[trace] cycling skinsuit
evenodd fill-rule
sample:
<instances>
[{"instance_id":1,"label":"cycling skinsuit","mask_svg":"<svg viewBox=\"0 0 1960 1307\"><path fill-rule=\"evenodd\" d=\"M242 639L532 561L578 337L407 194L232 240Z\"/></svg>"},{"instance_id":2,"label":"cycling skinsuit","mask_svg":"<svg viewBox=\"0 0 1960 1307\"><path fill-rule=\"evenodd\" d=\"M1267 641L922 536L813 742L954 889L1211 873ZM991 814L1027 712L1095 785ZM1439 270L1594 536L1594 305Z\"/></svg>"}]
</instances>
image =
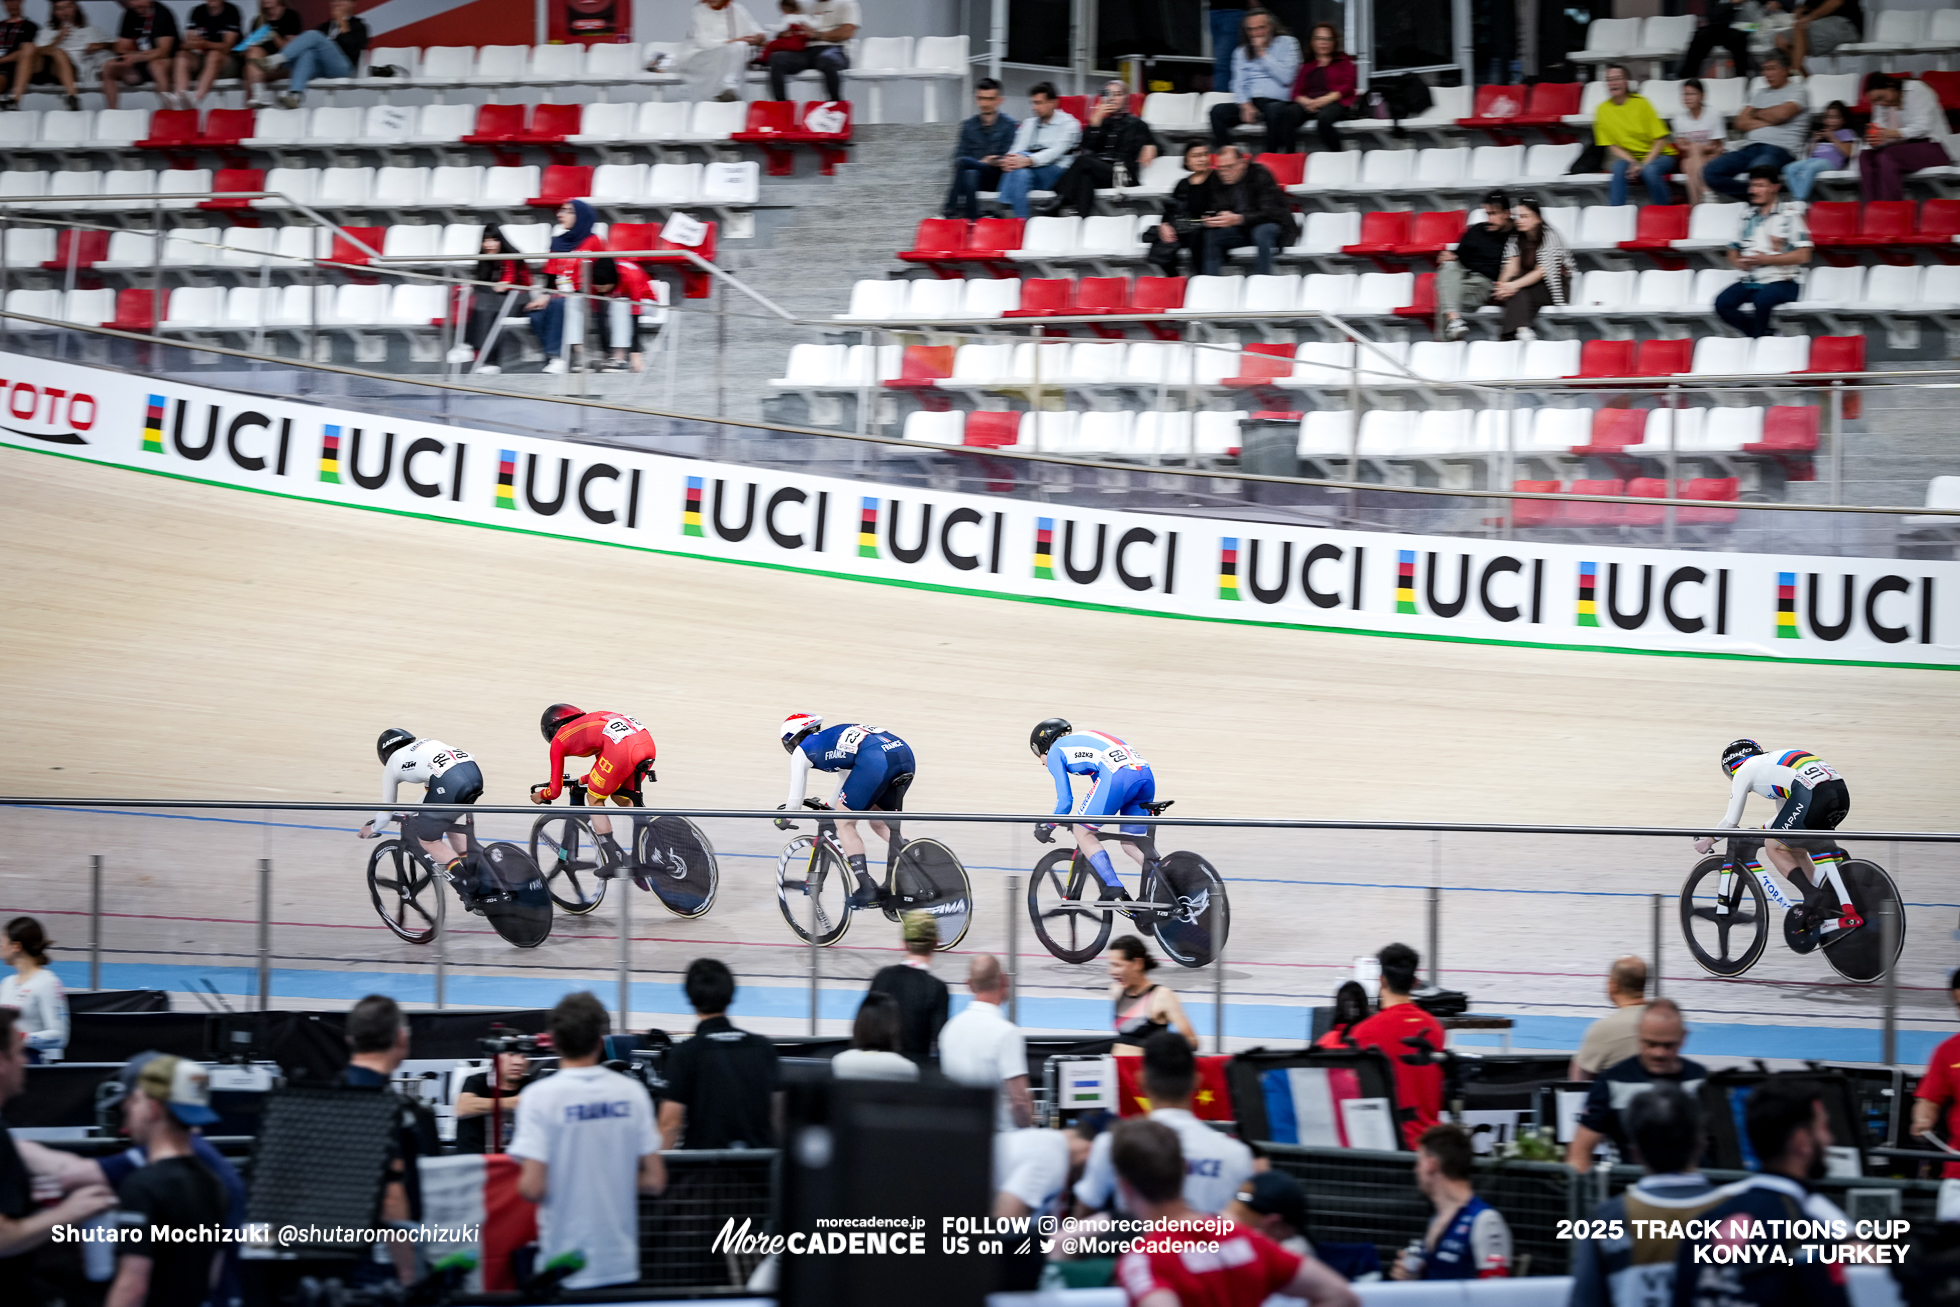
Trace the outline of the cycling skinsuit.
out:
<instances>
[{"instance_id":1,"label":"cycling skinsuit","mask_svg":"<svg viewBox=\"0 0 1960 1307\"><path fill-rule=\"evenodd\" d=\"M1056 816L1068 814L1073 810L1081 816L1148 816L1146 805L1155 798L1154 776L1149 764L1118 738L1097 731L1076 731L1059 738L1047 751L1046 764L1056 786ZM1095 777L1080 805L1076 808L1069 778L1071 774ZM1149 827L1125 824L1120 830L1129 835L1145 835Z\"/></svg>"},{"instance_id":2,"label":"cycling skinsuit","mask_svg":"<svg viewBox=\"0 0 1960 1307\"><path fill-rule=\"evenodd\" d=\"M474 804L481 795L484 781L478 765L470 754L433 739L420 739L393 752L384 768L382 802L390 807L375 815L374 828L377 833L389 822L400 784L425 785L425 804ZM425 842L440 841L453 818L447 816L420 817L409 815L404 820L404 834Z\"/></svg>"},{"instance_id":3,"label":"cycling skinsuit","mask_svg":"<svg viewBox=\"0 0 1960 1307\"><path fill-rule=\"evenodd\" d=\"M551 739L549 786L545 798L554 801L561 792L564 761L569 757L597 756L584 783L591 799L598 800L617 794L632 800L634 806L644 806L642 791L643 778L651 778L656 752L655 742L647 728L631 716L609 712L591 712L562 725Z\"/></svg>"},{"instance_id":4,"label":"cycling skinsuit","mask_svg":"<svg viewBox=\"0 0 1960 1307\"><path fill-rule=\"evenodd\" d=\"M1748 758L1734 772L1730 804L1720 827L1737 828L1749 793L1780 801L1782 807L1764 829L1774 831L1827 831L1836 829L1848 814L1849 801L1847 784L1834 769L1806 750L1773 750ZM1796 848L1834 849L1835 841L1788 839L1784 842Z\"/></svg>"},{"instance_id":5,"label":"cycling skinsuit","mask_svg":"<svg viewBox=\"0 0 1960 1307\"><path fill-rule=\"evenodd\" d=\"M901 738L872 726L841 723L810 735L790 752L790 788L786 807L792 810L802 806L810 770L849 773L840 795L840 807L860 811L877 808L887 811L901 811L904 791L916 767L911 749ZM903 777L905 784L893 784Z\"/></svg>"}]
</instances>

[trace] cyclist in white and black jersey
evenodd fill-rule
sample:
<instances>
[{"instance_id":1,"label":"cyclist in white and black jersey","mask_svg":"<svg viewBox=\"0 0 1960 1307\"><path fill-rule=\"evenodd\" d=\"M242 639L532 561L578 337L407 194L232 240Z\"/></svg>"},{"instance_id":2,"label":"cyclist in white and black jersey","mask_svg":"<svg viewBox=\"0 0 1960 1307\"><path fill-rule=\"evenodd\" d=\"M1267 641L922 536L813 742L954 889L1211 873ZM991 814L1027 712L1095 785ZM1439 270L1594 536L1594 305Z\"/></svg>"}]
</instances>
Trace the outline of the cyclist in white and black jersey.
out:
<instances>
[{"instance_id":1,"label":"cyclist in white and black jersey","mask_svg":"<svg viewBox=\"0 0 1960 1307\"><path fill-rule=\"evenodd\" d=\"M387 806L357 832L360 838L378 838L391 819L399 788L403 784L425 785L425 804L474 804L483 793L483 776L472 755L434 739L418 739L405 729L391 728L378 737L377 752L383 766L382 803ZM467 851L463 834L445 833L452 820L447 816L404 817L404 836L417 840L437 865L452 870Z\"/></svg>"},{"instance_id":2,"label":"cyclist in white and black jersey","mask_svg":"<svg viewBox=\"0 0 1960 1307\"><path fill-rule=\"evenodd\" d=\"M1775 832L1835 831L1849 812L1848 786L1836 770L1812 753L1802 749L1766 750L1752 739L1735 740L1724 749L1721 764L1732 785L1729 805L1719 827L1736 830L1751 792L1779 802L1778 812L1763 828ZM1858 917L1853 905L1831 901L1843 894L1841 885L1829 896L1822 894L1828 883L1819 878L1818 863L1827 863L1832 871L1843 856L1834 838L1805 838L1786 835L1765 840L1764 850L1778 870L1805 894L1807 912L1815 922L1840 911L1848 918ZM1695 841L1698 852L1709 853L1714 840L1704 837Z\"/></svg>"}]
</instances>

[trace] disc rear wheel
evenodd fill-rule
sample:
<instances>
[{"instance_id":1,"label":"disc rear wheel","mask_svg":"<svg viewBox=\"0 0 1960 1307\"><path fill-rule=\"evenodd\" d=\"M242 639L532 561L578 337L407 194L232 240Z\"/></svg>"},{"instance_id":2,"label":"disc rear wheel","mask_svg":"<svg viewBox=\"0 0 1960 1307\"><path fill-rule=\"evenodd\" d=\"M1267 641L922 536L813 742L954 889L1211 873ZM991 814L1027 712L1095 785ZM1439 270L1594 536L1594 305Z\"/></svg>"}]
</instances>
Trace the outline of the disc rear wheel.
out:
<instances>
[{"instance_id":1,"label":"disc rear wheel","mask_svg":"<svg viewBox=\"0 0 1960 1307\"><path fill-rule=\"evenodd\" d=\"M904 843L893 869L891 905L893 912L926 911L935 917L938 925L938 950L948 950L960 944L971 922L971 887L962 864L949 848L934 838L917 838Z\"/></svg>"},{"instance_id":2,"label":"disc rear wheel","mask_svg":"<svg viewBox=\"0 0 1960 1307\"><path fill-rule=\"evenodd\" d=\"M637 871L668 910L682 919L702 916L713 906L718 889L718 866L714 852L704 832L688 819L674 815L664 815L647 820L636 820L635 858L639 865Z\"/></svg>"},{"instance_id":3,"label":"disc rear wheel","mask_svg":"<svg viewBox=\"0 0 1960 1307\"><path fill-rule=\"evenodd\" d=\"M794 933L806 943L811 940L813 912L816 943L825 947L836 943L849 929L851 914L848 899L855 885L847 864L828 843L820 844L813 836L800 836L785 847L778 860L777 885L779 908Z\"/></svg>"},{"instance_id":4,"label":"disc rear wheel","mask_svg":"<svg viewBox=\"0 0 1960 1307\"><path fill-rule=\"evenodd\" d=\"M1847 980L1856 983L1872 983L1883 977L1888 961L1894 964L1903 948L1905 929L1903 905L1891 876L1873 862L1853 859L1843 862L1839 873L1864 924L1849 932L1833 931L1823 937L1822 951L1833 968ZM1883 950L1881 907L1889 902L1895 915L1897 929L1890 960Z\"/></svg>"},{"instance_id":5,"label":"disc rear wheel","mask_svg":"<svg viewBox=\"0 0 1960 1307\"><path fill-rule=\"evenodd\" d=\"M1154 934L1167 956L1180 965L1193 969L1210 964L1223 949L1229 932L1229 905L1223 880L1204 858L1187 850L1168 854L1160 863L1158 897L1168 895L1176 907L1170 916L1158 919Z\"/></svg>"},{"instance_id":6,"label":"disc rear wheel","mask_svg":"<svg viewBox=\"0 0 1960 1307\"><path fill-rule=\"evenodd\" d=\"M479 883L487 879L497 887L481 901L485 917L501 937L519 948L533 948L543 943L552 930L553 902L537 865L519 845L501 842L482 845L483 868L489 874L479 877Z\"/></svg>"},{"instance_id":7,"label":"disc rear wheel","mask_svg":"<svg viewBox=\"0 0 1960 1307\"><path fill-rule=\"evenodd\" d=\"M1092 906L1100 895L1101 881L1084 863L1076 862L1074 850L1063 848L1050 851L1038 861L1029 882L1026 905L1034 932L1049 952L1062 961L1079 964L1090 961L1101 953L1111 934L1114 914L1109 910L1097 911Z\"/></svg>"}]
</instances>

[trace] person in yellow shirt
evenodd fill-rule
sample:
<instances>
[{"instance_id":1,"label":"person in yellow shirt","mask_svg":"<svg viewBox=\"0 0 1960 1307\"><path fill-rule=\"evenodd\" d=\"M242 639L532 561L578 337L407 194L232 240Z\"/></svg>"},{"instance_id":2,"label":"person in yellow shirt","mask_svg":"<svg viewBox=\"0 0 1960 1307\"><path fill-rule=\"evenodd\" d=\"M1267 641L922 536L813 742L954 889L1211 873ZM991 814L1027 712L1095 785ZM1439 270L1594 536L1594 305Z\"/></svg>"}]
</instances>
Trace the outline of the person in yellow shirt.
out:
<instances>
[{"instance_id":1,"label":"person in yellow shirt","mask_svg":"<svg viewBox=\"0 0 1960 1307\"><path fill-rule=\"evenodd\" d=\"M1595 142L1605 150L1612 176L1608 203L1617 207L1628 202L1629 172L1638 170L1653 203L1672 204L1670 178L1675 169L1675 151L1669 141L1669 130L1650 102L1642 96L1630 93L1625 67L1609 64L1604 73L1609 96L1595 111Z\"/></svg>"}]
</instances>

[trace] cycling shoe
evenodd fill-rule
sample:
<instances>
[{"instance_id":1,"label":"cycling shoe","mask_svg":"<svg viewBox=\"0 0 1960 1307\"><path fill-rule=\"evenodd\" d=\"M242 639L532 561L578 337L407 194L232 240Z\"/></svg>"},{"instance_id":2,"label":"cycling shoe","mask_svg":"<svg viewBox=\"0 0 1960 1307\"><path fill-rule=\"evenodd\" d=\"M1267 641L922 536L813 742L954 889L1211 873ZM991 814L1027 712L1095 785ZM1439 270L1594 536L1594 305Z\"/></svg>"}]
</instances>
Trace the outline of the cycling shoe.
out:
<instances>
[{"instance_id":1,"label":"cycling shoe","mask_svg":"<svg viewBox=\"0 0 1960 1307\"><path fill-rule=\"evenodd\" d=\"M1807 920L1806 908L1799 906L1790 909L1786 912L1783 925L1783 931L1786 942L1793 951L1799 954L1808 954L1816 950L1822 942L1822 923L1812 923Z\"/></svg>"},{"instance_id":2,"label":"cycling shoe","mask_svg":"<svg viewBox=\"0 0 1960 1307\"><path fill-rule=\"evenodd\" d=\"M850 896L849 905L854 909L861 910L878 906L882 893L881 888L867 877L860 877L858 886Z\"/></svg>"},{"instance_id":3,"label":"cycling shoe","mask_svg":"<svg viewBox=\"0 0 1960 1307\"><path fill-rule=\"evenodd\" d=\"M1133 902L1132 898L1127 889L1121 885L1111 886L1102 883L1097 902Z\"/></svg>"}]
</instances>

